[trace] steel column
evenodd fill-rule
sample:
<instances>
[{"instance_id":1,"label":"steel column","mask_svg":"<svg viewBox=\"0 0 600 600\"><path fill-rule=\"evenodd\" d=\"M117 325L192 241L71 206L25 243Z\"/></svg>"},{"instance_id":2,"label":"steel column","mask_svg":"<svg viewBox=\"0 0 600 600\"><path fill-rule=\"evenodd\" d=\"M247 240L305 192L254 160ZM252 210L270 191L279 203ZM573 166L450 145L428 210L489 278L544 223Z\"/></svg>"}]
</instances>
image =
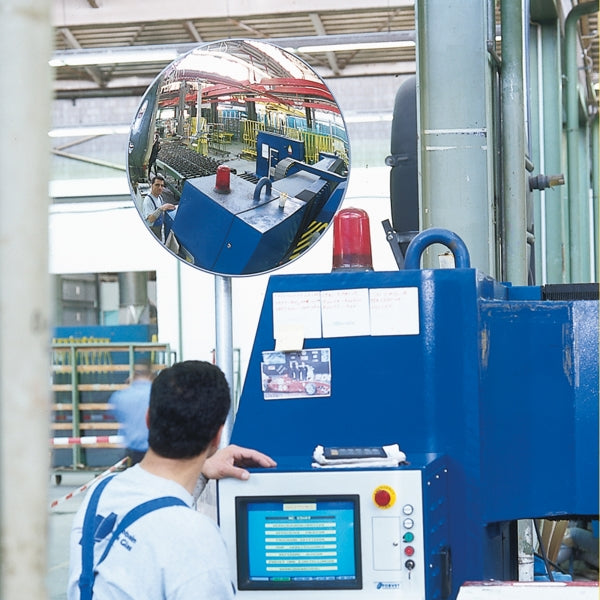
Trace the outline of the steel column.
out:
<instances>
[{"instance_id":1,"label":"steel column","mask_svg":"<svg viewBox=\"0 0 600 600\"><path fill-rule=\"evenodd\" d=\"M579 75L577 57L577 24L582 16L598 11L598 2L594 1L576 5L570 12L565 21L565 73L567 86L566 97L568 171L567 176L569 210L570 218L570 240L571 278L572 282L582 282L589 281L589 274L590 266L589 259L590 243L587 229L588 197L589 184L582 190L580 185L581 179L580 171L581 165L579 144L580 118ZM583 163L585 170L589 173L587 164ZM584 100L584 112L588 110Z\"/></svg>"},{"instance_id":2,"label":"steel column","mask_svg":"<svg viewBox=\"0 0 600 600\"><path fill-rule=\"evenodd\" d=\"M532 159L536 167L535 173L551 175L562 173L562 157L561 153L562 133L562 99L560 37L560 25L558 19L534 24L534 32L531 36L530 55L532 66L531 72L537 77L537 85L532 85L532 115L537 124L533 130L537 135L533 135L533 154ZM564 198L564 186L532 191L539 210L535 220L537 279L537 283L563 283L568 281L569 260L565 254L568 250L568 212Z\"/></svg>"},{"instance_id":3,"label":"steel column","mask_svg":"<svg viewBox=\"0 0 600 600\"><path fill-rule=\"evenodd\" d=\"M469 247L473 266L494 276L496 268L495 243L496 234L493 216L493 149L491 61L487 48L489 20L495 18L489 3L478 0L417 0L415 8L417 25L417 72L420 214L420 228L442 227L456 232ZM438 266L437 251L426 250L424 266Z\"/></svg>"},{"instance_id":4,"label":"steel column","mask_svg":"<svg viewBox=\"0 0 600 600\"><path fill-rule=\"evenodd\" d=\"M506 278L514 284L526 286L528 277L526 230L527 224L526 206L527 180L525 167L526 147L524 112L524 82L523 59L524 19L524 0L502 0L501 6L502 56L502 74L501 79L502 101L502 116L503 196L505 220L506 258Z\"/></svg>"}]
</instances>

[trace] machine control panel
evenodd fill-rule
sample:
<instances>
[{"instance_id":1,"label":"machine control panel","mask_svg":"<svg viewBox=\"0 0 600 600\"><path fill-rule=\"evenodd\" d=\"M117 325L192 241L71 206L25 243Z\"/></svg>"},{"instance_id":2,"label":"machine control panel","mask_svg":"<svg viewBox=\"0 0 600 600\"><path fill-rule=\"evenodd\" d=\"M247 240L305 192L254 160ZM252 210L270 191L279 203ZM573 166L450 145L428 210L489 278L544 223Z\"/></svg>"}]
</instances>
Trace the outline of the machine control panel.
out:
<instances>
[{"instance_id":1,"label":"machine control panel","mask_svg":"<svg viewBox=\"0 0 600 600\"><path fill-rule=\"evenodd\" d=\"M238 595L252 599L307 598L314 600L360 598L402 598L406 600L424 600L426 563L424 541L422 474L419 469L351 469L322 472L254 472L248 481L226 479L218 482L218 501L220 526L228 546Z\"/></svg>"}]
</instances>

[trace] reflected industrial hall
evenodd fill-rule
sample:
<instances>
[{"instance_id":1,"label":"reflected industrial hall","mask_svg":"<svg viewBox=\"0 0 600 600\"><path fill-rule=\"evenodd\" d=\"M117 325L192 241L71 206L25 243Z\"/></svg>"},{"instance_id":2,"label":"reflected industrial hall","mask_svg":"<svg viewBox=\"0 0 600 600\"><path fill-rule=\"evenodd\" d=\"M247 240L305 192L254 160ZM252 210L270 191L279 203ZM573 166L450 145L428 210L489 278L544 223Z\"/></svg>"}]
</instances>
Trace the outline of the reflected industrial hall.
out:
<instances>
[{"instance_id":1,"label":"reflected industrial hall","mask_svg":"<svg viewBox=\"0 0 600 600\"><path fill-rule=\"evenodd\" d=\"M249 275L269 271L297 258L314 243L327 228L340 204L346 189L349 161L349 141L340 109L326 85L306 63L283 49L266 43L248 40L229 40L201 46L177 59L159 75L144 95L131 128L128 161L128 177L137 208L142 215L143 198L151 191L151 170L165 177L165 189L160 200L176 207L162 212L158 237L175 254L202 270L223 275ZM151 151L156 138L161 146L158 153Z\"/></svg>"}]
</instances>

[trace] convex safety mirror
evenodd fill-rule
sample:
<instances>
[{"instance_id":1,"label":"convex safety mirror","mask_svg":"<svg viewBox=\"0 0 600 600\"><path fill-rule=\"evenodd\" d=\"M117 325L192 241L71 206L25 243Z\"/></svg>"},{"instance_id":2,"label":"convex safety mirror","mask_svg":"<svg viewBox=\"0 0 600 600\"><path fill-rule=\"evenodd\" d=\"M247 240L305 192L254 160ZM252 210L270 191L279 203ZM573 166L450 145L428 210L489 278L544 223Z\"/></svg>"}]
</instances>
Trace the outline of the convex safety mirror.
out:
<instances>
[{"instance_id":1,"label":"convex safety mirror","mask_svg":"<svg viewBox=\"0 0 600 600\"><path fill-rule=\"evenodd\" d=\"M227 40L199 46L167 66L145 92L131 126L127 169L131 192L138 212L154 236L174 255L198 268L218 275L243 276L267 272L289 263L307 251L327 229L345 194L349 167L349 143L343 118L331 92L313 69L296 56L272 44L250 40Z\"/></svg>"}]
</instances>

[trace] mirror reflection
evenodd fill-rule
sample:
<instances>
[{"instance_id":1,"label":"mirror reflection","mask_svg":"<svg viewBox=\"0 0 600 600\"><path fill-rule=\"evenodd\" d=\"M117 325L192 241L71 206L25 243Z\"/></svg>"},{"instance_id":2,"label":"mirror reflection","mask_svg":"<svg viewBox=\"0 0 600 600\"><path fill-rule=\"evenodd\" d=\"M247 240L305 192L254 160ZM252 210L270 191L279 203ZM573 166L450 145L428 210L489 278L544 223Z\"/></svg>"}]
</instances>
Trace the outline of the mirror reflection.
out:
<instances>
[{"instance_id":1,"label":"mirror reflection","mask_svg":"<svg viewBox=\"0 0 600 600\"><path fill-rule=\"evenodd\" d=\"M327 86L307 64L278 46L251 40L229 40L203 45L177 59L162 72L145 93L131 127L128 154L128 176L135 205L149 229L176 256L207 272L231 276L259 274L282 266L303 254L326 230L345 196L349 164L349 140L340 110Z\"/></svg>"}]
</instances>

